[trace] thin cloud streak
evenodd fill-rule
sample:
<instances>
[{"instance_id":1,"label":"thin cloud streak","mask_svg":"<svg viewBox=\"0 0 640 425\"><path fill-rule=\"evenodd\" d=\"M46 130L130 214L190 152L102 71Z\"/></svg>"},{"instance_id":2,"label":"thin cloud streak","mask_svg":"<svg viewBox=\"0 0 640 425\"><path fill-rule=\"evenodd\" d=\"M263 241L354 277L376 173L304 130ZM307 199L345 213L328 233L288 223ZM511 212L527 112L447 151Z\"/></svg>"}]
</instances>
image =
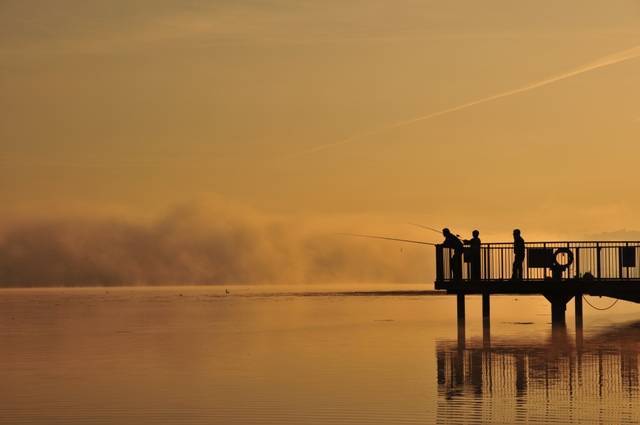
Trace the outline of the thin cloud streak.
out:
<instances>
[{"instance_id":1,"label":"thin cloud streak","mask_svg":"<svg viewBox=\"0 0 640 425\"><path fill-rule=\"evenodd\" d=\"M401 121L363 133L357 134L336 142L320 145L290 156L289 158L316 153L325 150L343 145L375 135L383 132L392 130L456 112L482 104L530 91L592 71L624 62L640 57L640 45L635 47L601 58L596 61L580 67L571 71L539 81L514 89L479 99L446 109L429 114L406 120Z\"/></svg>"}]
</instances>

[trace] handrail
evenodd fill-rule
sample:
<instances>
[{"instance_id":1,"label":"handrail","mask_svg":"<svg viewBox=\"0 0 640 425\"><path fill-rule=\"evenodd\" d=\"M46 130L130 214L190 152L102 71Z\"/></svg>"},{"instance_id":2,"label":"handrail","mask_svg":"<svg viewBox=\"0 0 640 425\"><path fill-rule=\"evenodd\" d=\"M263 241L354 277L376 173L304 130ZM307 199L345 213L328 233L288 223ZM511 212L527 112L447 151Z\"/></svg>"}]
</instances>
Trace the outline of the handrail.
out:
<instances>
[{"instance_id":1,"label":"handrail","mask_svg":"<svg viewBox=\"0 0 640 425\"><path fill-rule=\"evenodd\" d=\"M565 244L604 244L636 244L640 247L640 241L632 241L628 240L618 241L608 241L610 240L602 241L581 241L575 240L573 241L529 241L525 242L525 245L536 244ZM481 244L482 246L505 245L513 246L513 241L508 242L482 242Z\"/></svg>"},{"instance_id":2,"label":"handrail","mask_svg":"<svg viewBox=\"0 0 640 425\"><path fill-rule=\"evenodd\" d=\"M479 252L471 253L469 248L465 248L465 254L462 258L451 249L436 245L436 282L459 281L500 281L513 278L524 281L581 279L604 280L640 280L640 241L535 241L525 243L525 259L521 263L516 261L513 242L497 242L481 243ZM522 269L522 276L515 275L515 270Z\"/></svg>"}]
</instances>

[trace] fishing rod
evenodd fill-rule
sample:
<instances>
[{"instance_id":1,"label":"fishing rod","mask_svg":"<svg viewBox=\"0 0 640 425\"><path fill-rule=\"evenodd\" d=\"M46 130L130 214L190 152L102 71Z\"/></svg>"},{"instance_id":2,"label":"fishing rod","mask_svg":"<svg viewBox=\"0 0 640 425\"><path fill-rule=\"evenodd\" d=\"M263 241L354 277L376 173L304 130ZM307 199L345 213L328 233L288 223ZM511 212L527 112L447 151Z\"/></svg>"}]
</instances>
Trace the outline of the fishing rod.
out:
<instances>
[{"instance_id":1,"label":"fishing rod","mask_svg":"<svg viewBox=\"0 0 640 425\"><path fill-rule=\"evenodd\" d=\"M437 233L440 235L442 235L442 231L431 227L415 223L408 222L410 223L407 224L411 225ZM460 235L454 233L456 237L460 237Z\"/></svg>"},{"instance_id":2,"label":"fishing rod","mask_svg":"<svg viewBox=\"0 0 640 425\"><path fill-rule=\"evenodd\" d=\"M424 229L432 231L441 235L442 233L442 231L428 226L420 225L422 224L412 223L410 222L407 224L412 225Z\"/></svg>"},{"instance_id":3,"label":"fishing rod","mask_svg":"<svg viewBox=\"0 0 640 425\"><path fill-rule=\"evenodd\" d=\"M395 238L387 237L372 235L359 234L349 233L340 233L340 235L347 236L377 239L395 241L409 243L421 244L435 246L438 244L429 242L412 240Z\"/></svg>"}]
</instances>

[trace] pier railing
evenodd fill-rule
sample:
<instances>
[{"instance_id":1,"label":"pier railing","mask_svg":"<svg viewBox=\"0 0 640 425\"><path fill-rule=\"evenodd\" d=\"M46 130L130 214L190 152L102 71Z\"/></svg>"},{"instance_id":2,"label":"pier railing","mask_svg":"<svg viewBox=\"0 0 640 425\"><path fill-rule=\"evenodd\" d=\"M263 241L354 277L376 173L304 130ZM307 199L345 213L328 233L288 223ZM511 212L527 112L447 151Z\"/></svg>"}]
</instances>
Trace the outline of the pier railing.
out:
<instances>
[{"instance_id":1,"label":"pier railing","mask_svg":"<svg viewBox=\"0 0 640 425\"><path fill-rule=\"evenodd\" d=\"M525 257L522 266L522 281L566 280L571 279L598 280L640 280L640 241L577 241L555 242L530 242L525 244ZM511 279L515 257L513 243L482 243L479 253L473 253L470 248L466 247L459 266L461 270L455 273L455 263L453 250L440 245L436 246L436 282L475 281L501 281ZM479 262L479 269L475 266L473 262Z\"/></svg>"}]
</instances>

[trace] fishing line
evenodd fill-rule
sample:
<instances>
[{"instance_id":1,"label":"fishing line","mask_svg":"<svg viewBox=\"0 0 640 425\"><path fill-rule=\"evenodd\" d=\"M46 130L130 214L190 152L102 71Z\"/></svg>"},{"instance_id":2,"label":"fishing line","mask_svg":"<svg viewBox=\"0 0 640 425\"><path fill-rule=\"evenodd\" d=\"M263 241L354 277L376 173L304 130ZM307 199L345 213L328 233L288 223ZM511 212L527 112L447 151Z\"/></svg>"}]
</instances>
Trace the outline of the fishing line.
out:
<instances>
[{"instance_id":1,"label":"fishing line","mask_svg":"<svg viewBox=\"0 0 640 425\"><path fill-rule=\"evenodd\" d=\"M429 242L412 240L396 238L387 237L372 235L359 234L349 233L340 233L340 235L347 236L366 238L386 240L402 242L428 245L432 246L436 246L438 244Z\"/></svg>"}]
</instances>

